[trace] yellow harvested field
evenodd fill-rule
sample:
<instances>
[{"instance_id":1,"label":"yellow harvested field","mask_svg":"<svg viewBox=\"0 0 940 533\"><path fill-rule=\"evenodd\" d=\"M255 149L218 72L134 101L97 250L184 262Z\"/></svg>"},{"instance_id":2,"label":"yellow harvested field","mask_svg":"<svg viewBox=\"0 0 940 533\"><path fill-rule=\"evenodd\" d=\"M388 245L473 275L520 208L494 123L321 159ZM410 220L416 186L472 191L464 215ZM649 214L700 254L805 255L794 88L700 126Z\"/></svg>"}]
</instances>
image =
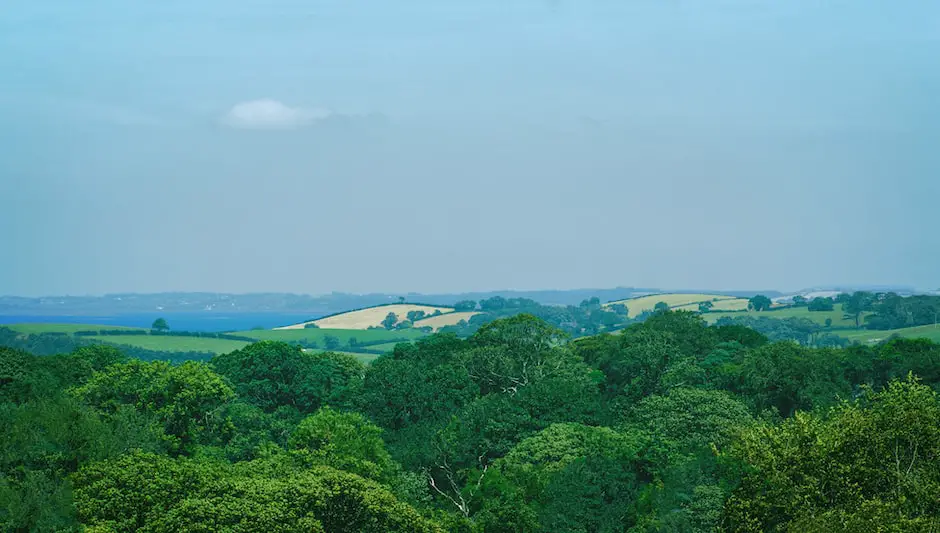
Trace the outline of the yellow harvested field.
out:
<instances>
[{"instance_id":1,"label":"yellow harvested field","mask_svg":"<svg viewBox=\"0 0 940 533\"><path fill-rule=\"evenodd\" d=\"M405 320L409 311L423 311L427 314L432 314L438 310L442 313L452 313L454 308L422 305L416 304L389 304L339 314L312 321L317 327L331 329L367 329L371 327L381 327L381 323L389 313L395 313L399 321ZM274 329L303 329L308 322L306 322Z\"/></svg>"},{"instance_id":2,"label":"yellow harvested field","mask_svg":"<svg viewBox=\"0 0 940 533\"><path fill-rule=\"evenodd\" d=\"M462 320L468 321L473 316L480 313L478 312L471 311L467 312L453 312L423 319L414 323L413 326L417 328L421 327L430 326L436 331L445 326L457 325Z\"/></svg>"},{"instance_id":3,"label":"yellow harvested field","mask_svg":"<svg viewBox=\"0 0 940 533\"><path fill-rule=\"evenodd\" d=\"M616 304L625 304L628 309L628 316L632 318L646 311L652 311L658 302L664 302L672 309L688 309L697 310L698 303L711 300L715 309L728 310L739 309L742 301L745 309L747 305L747 300L731 296L711 294L685 293L677 293L675 294L658 294L611 302L603 305L608 306Z\"/></svg>"},{"instance_id":4,"label":"yellow harvested field","mask_svg":"<svg viewBox=\"0 0 940 533\"><path fill-rule=\"evenodd\" d=\"M744 298L731 298L717 301L712 301L712 311L740 311L747 310L749 302L749 300ZM698 311L698 306L700 302L696 302L681 306L673 307L671 309L695 311Z\"/></svg>"}]
</instances>

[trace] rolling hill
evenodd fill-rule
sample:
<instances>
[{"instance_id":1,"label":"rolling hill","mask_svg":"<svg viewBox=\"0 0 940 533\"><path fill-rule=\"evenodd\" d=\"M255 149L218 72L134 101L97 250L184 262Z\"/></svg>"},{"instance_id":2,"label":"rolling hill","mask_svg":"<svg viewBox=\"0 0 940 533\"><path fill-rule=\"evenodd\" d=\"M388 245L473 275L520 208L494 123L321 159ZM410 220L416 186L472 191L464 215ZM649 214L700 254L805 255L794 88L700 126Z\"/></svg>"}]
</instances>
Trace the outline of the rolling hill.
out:
<instances>
[{"instance_id":1,"label":"rolling hill","mask_svg":"<svg viewBox=\"0 0 940 533\"><path fill-rule=\"evenodd\" d=\"M472 316L480 313L472 311L466 312L461 312L452 312L419 320L414 323L414 327L418 328L428 326L432 327L435 332L443 327L457 325L461 320L469 321Z\"/></svg>"},{"instance_id":2,"label":"rolling hill","mask_svg":"<svg viewBox=\"0 0 940 533\"><path fill-rule=\"evenodd\" d=\"M731 317L749 316L756 318L764 317L777 319L798 318L807 318L824 326L826 318L831 319L831 327L838 329L847 328L855 328L854 318L846 318L840 304L836 304L833 311L809 311L807 307L790 307L758 312L754 311L725 313L712 311L701 316L711 325L719 319L726 316ZM863 313L861 319L864 324L864 317L871 313Z\"/></svg>"},{"instance_id":3,"label":"rolling hill","mask_svg":"<svg viewBox=\"0 0 940 533\"><path fill-rule=\"evenodd\" d=\"M747 308L748 300L744 298L724 295L697 293L673 293L671 294L656 294L609 302L603 305L608 307L618 304L626 305L628 309L628 317L634 318L644 312L653 310L658 302L664 302L672 309L678 309L694 311L698 311L698 304L707 301L713 302L713 309L729 311L743 310Z\"/></svg>"},{"instance_id":4,"label":"rolling hill","mask_svg":"<svg viewBox=\"0 0 940 533\"><path fill-rule=\"evenodd\" d=\"M443 306L434 306L419 304L406 304L387 304L351 311L336 314L310 321L277 328L275 330L303 329L306 325L311 323L320 328L355 330L363 330L373 327L382 327L382 322L390 312L397 316L399 321L405 320L408 313L412 311L422 311L431 316L438 311L442 314L453 313L454 308Z\"/></svg>"}]
</instances>

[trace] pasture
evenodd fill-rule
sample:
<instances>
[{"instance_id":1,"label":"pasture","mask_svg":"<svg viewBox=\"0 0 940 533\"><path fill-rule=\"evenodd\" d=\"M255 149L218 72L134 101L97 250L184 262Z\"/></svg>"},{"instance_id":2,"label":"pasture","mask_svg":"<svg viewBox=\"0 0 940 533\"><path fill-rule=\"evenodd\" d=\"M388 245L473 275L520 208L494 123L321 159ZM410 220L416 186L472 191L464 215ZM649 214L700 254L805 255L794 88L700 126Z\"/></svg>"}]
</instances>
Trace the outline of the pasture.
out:
<instances>
[{"instance_id":1,"label":"pasture","mask_svg":"<svg viewBox=\"0 0 940 533\"><path fill-rule=\"evenodd\" d=\"M424 333L413 329L394 330L378 329L364 330L346 329L305 328L303 329L291 329L257 330L235 332L234 335L242 336L260 340L267 340L289 342L314 342L323 347L325 337L330 336L337 338L344 345L348 345L351 338L360 343L371 343L380 341L391 342L413 340L424 336Z\"/></svg>"},{"instance_id":2,"label":"pasture","mask_svg":"<svg viewBox=\"0 0 940 533\"><path fill-rule=\"evenodd\" d=\"M227 353L241 348L249 344L248 342L223 339L160 335L108 335L104 336L98 336L82 337L109 344L136 346L147 350L181 352L194 351L198 352Z\"/></svg>"},{"instance_id":3,"label":"pasture","mask_svg":"<svg viewBox=\"0 0 940 533\"><path fill-rule=\"evenodd\" d=\"M854 318L845 318L841 304L836 304L833 311L809 311L807 307L796 307L770 310L761 312L751 311L732 313L711 312L701 315L711 325L723 316L735 317L746 316L758 318L765 317L778 319L797 318L807 318L823 326L827 318L832 320L832 329L856 328ZM864 316L869 313L863 313L859 323L864 324Z\"/></svg>"},{"instance_id":4,"label":"pasture","mask_svg":"<svg viewBox=\"0 0 940 533\"><path fill-rule=\"evenodd\" d=\"M893 335L898 335L904 338L924 338L929 339L935 342L940 342L940 326L936 324L891 330L864 330L841 331L837 332L838 335L863 344L873 344L886 340Z\"/></svg>"},{"instance_id":5,"label":"pasture","mask_svg":"<svg viewBox=\"0 0 940 533\"><path fill-rule=\"evenodd\" d=\"M633 318L646 311L652 311L657 303L664 302L672 309L681 309L697 311L699 302L712 301L713 308L728 310L747 309L747 299L724 295L692 293L675 293L671 294L656 294L616 301L603 304L607 307L617 304L627 305L629 318Z\"/></svg>"},{"instance_id":6,"label":"pasture","mask_svg":"<svg viewBox=\"0 0 940 533\"><path fill-rule=\"evenodd\" d=\"M444 327L457 325L461 320L469 321L472 316L479 314L479 312L469 311L467 312L452 312L419 320L414 323L414 327L419 328L429 326L433 328L434 332Z\"/></svg>"},{"instance_id":7,"label":"pasture","mask_svg":"<svg viewBox=\"0 0 940 533\"><path fill-rule=\"evenodd\" d=\"M400 322L405 320L409 311L424 311L427 315L431 315L438 311L443 314L454 312L453 308L442 306L432 306L420 304L404 304L390 304L371 307L337 314L311 321L320 328L331 329L365 330L371 327L381 327L383 321L389 313L394 313ZM276 328L274 330L282 330L303 329L307 322Z\"/></svg>"},{"instance_id":8,"label":"pasture","mask_svg":"<svg viewBox=\"0 0 940 533\"><path fill-rule=\"evenodd\" d=\"M141 328L95 324L73 324L51 323L18 323L16 324L0 324L15 331L25 334L62 333L71 335L78 331L122 330L141 330Z\"/></svg>"}]
</instances>

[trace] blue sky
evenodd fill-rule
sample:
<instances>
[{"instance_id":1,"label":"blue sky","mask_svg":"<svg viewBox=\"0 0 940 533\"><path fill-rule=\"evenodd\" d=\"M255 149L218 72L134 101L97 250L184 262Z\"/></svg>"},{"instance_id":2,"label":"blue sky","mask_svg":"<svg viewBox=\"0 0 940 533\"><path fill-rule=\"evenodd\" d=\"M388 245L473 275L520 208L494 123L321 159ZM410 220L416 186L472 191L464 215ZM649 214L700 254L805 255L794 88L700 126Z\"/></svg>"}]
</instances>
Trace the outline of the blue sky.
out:
<instances>
[{"instance_id":1,"label":"blue sky","mask_svg":"<svg viewBox=\"0 0 940 533\"><path fill-rule=\"evenodd\" d=\"M5 259L0 262L0 294L93 294L122 291L444 291L618 286L791 289L830 283L889 283L938 288L940 199L940 4L920 2L692 0L460 2L223 1L85 2L10 0L0 16L0 228Z\"/></svg>"}]
</instances>

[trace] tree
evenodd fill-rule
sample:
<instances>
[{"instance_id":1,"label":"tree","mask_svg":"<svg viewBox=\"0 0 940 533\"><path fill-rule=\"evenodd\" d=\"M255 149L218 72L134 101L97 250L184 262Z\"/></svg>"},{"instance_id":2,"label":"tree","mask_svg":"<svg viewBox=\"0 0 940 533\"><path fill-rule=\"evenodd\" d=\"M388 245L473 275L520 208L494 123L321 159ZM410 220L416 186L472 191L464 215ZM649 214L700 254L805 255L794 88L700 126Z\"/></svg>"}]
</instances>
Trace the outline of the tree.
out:
<instances>
[{"instance_id":1,"label":"tree","mask_svg":"<svg viewBox=\"0 0 940 533\"><path fill-rule=\"evenodd\" d=\"M492 298L486 299L480 301L480 306L481 310L486 311L499 311L505 308L507 303L505 298L498 296L493 296Z\"/></svg>"},{"instance_id":2,"label":"tree","mask_svg":"<svg viewBox=\"0 0 940 533\"><path fill-rule=\"evenodd\" d=\"M825 320L825 326L826 328L830 328L832 325L832 318L827 317Z\"/></svg>"},{"instance_id":3,"label":"tree","mask_svg":"<svg viewBox=\"0 0 940 533\"><path fill-rule=\"evenodd\" d=\"M304 353L300 347L272 341L262 341L232 352L215 356L211 361L212 367L231 382L240 397L270 414L282 408L293 409L300 413L311 413L328 403L335 406L347 405L364 372L362 365L349 355L334 353Z\"/></svg>"},{"instance_id":4,"label":"tree","mask_svg":"<svg viewBox=\"0 0 940 533\"><path fill-rule=\"evenodd\" d=\"M843 311L848 315L853 318L857 329L860 327L860 320L862 313L871 310L874 297L871 293L863 291L855 291L843 304Z\"/></svg>"},{"instance_id":5,"label":"tree","mask_svg":"<svg viewBox=\"0 0 940 533\"><path fill-rule=\"evenodd\" d=\"M619 316L626 317L628 316L629 312L628 306L622 303L619 303L610 305L610 309Z\"/></svg>"},{"instance_id":6,"label":"tree","mask_svg":"<svg viewBox=\"0 0 940 533\"><path fill-rule=\"evenodd\" d=\"M660 301L655 304L654 308L654 312L665 312L669 310L670 309L668 304L664 302Z\"/></svg>"},{"instance_id":7,"label":"tree","mask_svg":"<svg viewBox=\"0 0 940 533\"><path fill-rule=\"evenodd\" d=\"M763 311L771 309L772 302L769 298L763 295L758 294L753 297L749 299L749 308L755 311Z\"/></svg>"},{"instance_id":8,"label":"tree","mask_svg":"<svg viewBox=\"0 0 940 533\"><path fill-rule=\"evenodd\" d=\"M385 329L389 330L393 329L395 325L398 321L397 315L393 312L389 312L386 316L382 321L381 324Z\"/></svg>"},{"instance_id":9,"label":"tree","mask_svg":"<svg viewBox=\"0 0 940 533\"><path fill-rule=\"evenodd\" d=\"M411 506L400 501L385 487L376 482L325 466L298 468L275 459L234 465L194 459L171 459L151 454L134 451L115 459L86 465L74 477L75 508L80 522L92 531L170 531L188 533L211 531L249 532L253 531L350 533L364 531L433 533L441 531L437 525L424 518Z\"/></svg>"},{"instance_id":10,"label":"tree","mask_svg":"<svg viewBox=\"0 0 940 533\"><path fill-rule=\"evenodd\" d=\"M170 328L167 322L164 318L158 318L153 322L152 326L152 330L160 332L164 332L169 330Z\"/></svg>"},{"instance_id":11,"label":"tree","mask_svg":"<svg viewBox=\"0 0 940 533\"><path fill-rule=\"evenodd\" d=\"M714 304L710 301L706 301L698 304L698 309L700 313L705 313L709 312L712 308Z\"/></svg>"},{"instance_id":12,"label":"tree","mask_svg":"<svg viewBox=\"0 0 940 533\"><path fill-rule=\"evenodd\" d=\"M867 390L860 400L839 405L830 412L799 413L777 426L765 422L747 430L724 456L740 463L744 474L740 484L726 504L726 522L723 529L734 531L930 531L940 522L940 509L935 498L940 492L940 471L935 463L940 454L940 402L935 391L910 379L892 382L882 393Z\"/></svg>"},{"instance_id":13,"label":"tree","mask_svg":"<svg viewBox=\"0 0 940 533\"><path fill-rule=\"evenodd\" d=\"M834 308L834 303L832 298L826 297L815 297L808 305L808 310L813 312L817 312L832 311Z\"/></svg>"},{"instance_id":14,"label":"tree","mask_svg":"<svg viewBox=\"0 0 940 533\"><path fill-rule=\"evenodd\" d=\"M807 300L804 296L800 295L795 295L792 299L793 306L797 307L806 306L807 304Z\"/></svg>"},{"instance_id":15,"label":"tree","mask_svg":"<svg viewBox=\"0 0 940 533\"><path fill-rule=\"evenodd\" d=\"M422 310L411 310L413 311L408 311L406 316L408 321L412 323L416 321L420 320L425 317L426 313Z\"/></svg>"},{"instance_id":16,"label":"tree","mask_svg":"<svg viewBox=\"0 0 940 533\"><path fill-rule=\"evenodd\" d=\"M225 381L205 364L189 361L177 366L164 362L146 362L132 360L125 363L114 364L97 373L85 384L74 391L75 396L105 413L116 414L123 408L130 407L143 413L155 415L163 422L166 433L176 439L174 443L180 451L185 453L191 450L191 445L203 441L203 436L213 425L213 413L234 398L235 394Z\"/></svg>"},{"instance_id":17,"label":"tree","mask_svg":"<svg viewBox=\"0 0 940 533\"><path fill-rule=\"evenodd\" d=\"M291 448L309 454L318 462L340 469L378 480L389 479L392 474L393 464L381 436L382 430L359 413L343 413L324 406L314 414L301 421L292 433L289 442Z\"/></svg>"},{"instance_id":18,"label":"tree","mask_svg":"<svg viewBox=\"0 0 940 533\"><path fill-rule=\"evenodd\" d=\"M319 329L319 326L314 322L309 322L304 325L305 330L306 329Z\"/></svg>"},{"instance_id":19,"label":"tree","mask_svg":"<svg viewBox=\"0 0 940 533\"><path fill-rule=\"evenodd\" d=\"M477 302L473 300L462 300L454 304L455 311L460 312L467 312L475 310L477 305Z\"/></svg>"},{"instance_id":20,"label":"tree","mask_svg":"<svg viewBox=\"0 0 940 533\"><path fill-rule=\"evenodd\" d=\"M341 344L340 340L336 337L331 335L327 335L323 337L324 347L328 350L335 350L339 348Z\"/></svg>"},{"instance_id":21,"label":"tree","mask_svg":"<svg viewBox=\"0 0 940 533\"><path fill-rule=\"evenodd\" d=\"M404 304L405 302L405 297L401 296L399 296L398 299L398 303L400 304Z\"/></svg>"}]
</instances>

